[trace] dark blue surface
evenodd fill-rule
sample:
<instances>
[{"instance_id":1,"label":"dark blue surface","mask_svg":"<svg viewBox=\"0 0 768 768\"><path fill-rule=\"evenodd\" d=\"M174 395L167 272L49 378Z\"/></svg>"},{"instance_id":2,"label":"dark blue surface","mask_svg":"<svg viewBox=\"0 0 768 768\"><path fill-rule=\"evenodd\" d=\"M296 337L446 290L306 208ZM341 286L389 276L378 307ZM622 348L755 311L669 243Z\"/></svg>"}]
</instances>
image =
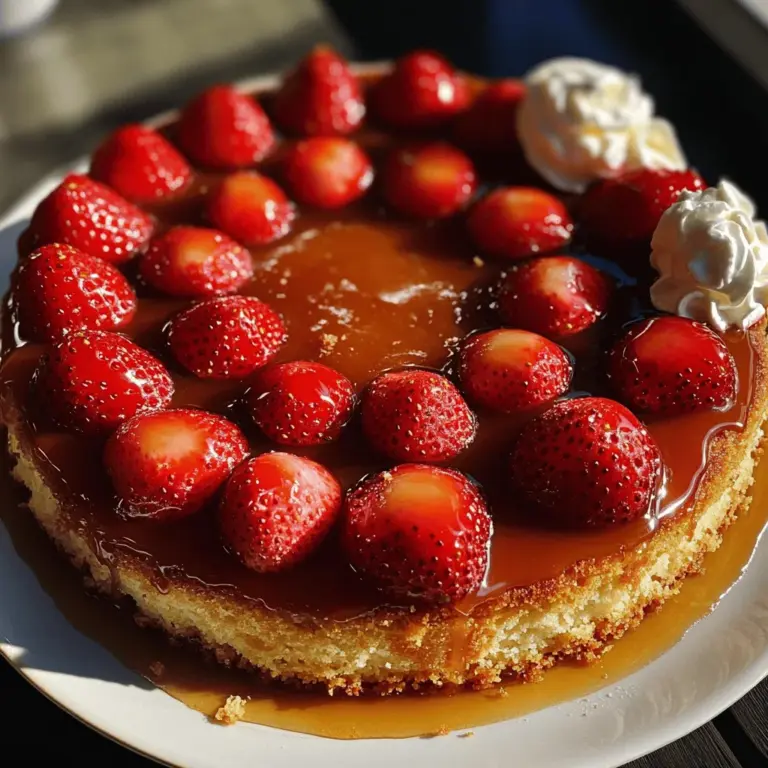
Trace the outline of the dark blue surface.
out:
<instances>
[{"instance_id":1,"label":"dark blue surface","mask_svg":"<svg viewBox=\"0 0 768 768\"><path fill-rule=\"evenodd\" d=\"M765 159L768 149L768 95L671 0L385 0L326 0L355 43L363 59L391 58L419 46L439 49L461 68L489 76L519 75L548 57L567 55L590 57L638 73L656 100L658 113L670 119L676 126L690 161L711 183L726 175L752 194L762 211L768 211L768 187L763 191Z\"/></svg>"}]
</instances>

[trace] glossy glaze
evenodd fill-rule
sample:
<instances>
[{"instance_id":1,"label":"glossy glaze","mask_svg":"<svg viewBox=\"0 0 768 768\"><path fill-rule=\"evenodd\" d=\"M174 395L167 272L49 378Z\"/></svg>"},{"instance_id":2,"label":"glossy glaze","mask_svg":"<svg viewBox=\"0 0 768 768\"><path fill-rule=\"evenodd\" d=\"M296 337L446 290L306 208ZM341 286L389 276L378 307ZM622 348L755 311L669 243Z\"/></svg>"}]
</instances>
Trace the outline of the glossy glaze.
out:
<instances>
[{"instance_id":1,"label":"glossy glaze","mask_svg":"<svg viewBox=\"0 0 768 768\"><path fill-rule=\"evenodd\" d=\"M317 359L347 375L360 391L376 373L409 364L442 370L451 376L456 345L467 333L497 325L492 291L502 267L478 258L466 236L461 219L423 223L391 217L379 203L375 188L366 200L335 213L302 210L291 235L272 245L252 250L256 274L243 290L271 304L285 319L290 338L277 360ZM119 519L107 479L101 470L101 442L54 431L41 417L28 383L43 347L20 345L6 312L3 327L2 403L7 417L21 416L28 424L27 440L39 454L42 469L78 527L85 531L106 564L127 555L138 556L161 590L171 581L219 590L301 616L345 620L386 605L373 587L360 581L341 557L333 535L311 559L281 575L259 575L248 571L223 550L209 509L191 519L167 525ZM520 417L479 413L478 439L453 465L475 477L487 494L495 525L487 585L456 607L464 613L511 587L524 587L555 576L581 560L603 557L644 541L665 516L686 513L706 466L709 440L721 429L740 429L750 403L753 355L748 336L734 333L726 341L737 362L741 387L731 409L650 422L649 428L660 444L667 471L666 494L658 500L658 517L596 532L561 531L547 527L516 505L507 492L505 458ZM649 311L647 283L624 280L614 265L602 265L618 278L612 310L591 330L562 341L575 360L574 392L609 394L603 375L603 352L625 322ZM273 448L245 418L238 403L249 382L204 382L175 369L175 406L197 406L229 414L246 428L254 453ZM368 473L389 466L366 447L354 420L336 443L300 452L327 465L347 488ZM168 361L163 332L168 319L187 304L140 288L140 309L127 334ZM216 176L200 174L182 198L153 210L161 229L175 222L201 223L205 192L217 182ZM371 130L359 137L376 161L393 139ZM280 150L263 168L279 176Z\"/></svg>"},{"instance_id":2,"label":"glossy glaze","mask_svg":"<svg viewBox=\"0 0 768 768\"><path fill-rule=\"evenodd\" d=\"M11 537L15 550L31 568L57 608L77 630L107 648L120 662L142 675L185 704L212 718L231 694L246 698L245 720L259 724L338 739L389 738L443 734L449 731L467 732L477 726L519 716L605 688L605 698L629 696L632 689L614 685L673 646L693 623L708 613L741 574L768 519L768 471L757 469L751 514L743 516L730 528L721 549L705 558L703 575L686 580L679 595L670 599L663 610L647 617L640 627L624 636L607 655L591 665L559 664L534 685L508 685L488 691L454 691L421 695L413 693L395 697L350 697L284 689L263 684L253 676L202 661L195 649L169 645L161 633L137 627L129 606L117 606L93 598L84 592L80 577L63 558L56 557L53 546L20 503L25 493L10 481L6 457L0 456L0 517ZM590 712L585 703L583 714Z\"/></svg>"}]
</instances>

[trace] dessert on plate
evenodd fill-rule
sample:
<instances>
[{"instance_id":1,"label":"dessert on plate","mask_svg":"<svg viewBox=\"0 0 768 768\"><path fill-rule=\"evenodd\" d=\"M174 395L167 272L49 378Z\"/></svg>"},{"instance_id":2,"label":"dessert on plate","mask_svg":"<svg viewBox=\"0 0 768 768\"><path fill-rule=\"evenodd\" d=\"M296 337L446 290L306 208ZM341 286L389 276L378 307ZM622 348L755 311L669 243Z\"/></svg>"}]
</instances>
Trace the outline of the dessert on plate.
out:
<instances>
[{"instance_id":1,"label":"dessert on plate","mask_svg":"<svg viewBox=\"0 0 768 768\"><path fill-rule=\"evenodd\" d=\"M677 590L747 505L768 400L765 304L768 293L768 235L750 200L730 181L706 180L689 167L672 126L660 117L636 77L580 58L549 60L520 80L485 81L457 71L437 53L415 51L376 73L362 73L327 48L317 48L274 88L249 94L226 84L210 87L159 128L132 124L114 131L93 153L87 173L70 173L38 206L23 236L4 311L0 404L16 478L29 489L31 514L92 585L109 596L133 600L140 621L201 646L220 662L331 691L391 693L427 685L490 686L509 676L528 680L562 659L593 660Z\"/></svg>"}]
</instances>

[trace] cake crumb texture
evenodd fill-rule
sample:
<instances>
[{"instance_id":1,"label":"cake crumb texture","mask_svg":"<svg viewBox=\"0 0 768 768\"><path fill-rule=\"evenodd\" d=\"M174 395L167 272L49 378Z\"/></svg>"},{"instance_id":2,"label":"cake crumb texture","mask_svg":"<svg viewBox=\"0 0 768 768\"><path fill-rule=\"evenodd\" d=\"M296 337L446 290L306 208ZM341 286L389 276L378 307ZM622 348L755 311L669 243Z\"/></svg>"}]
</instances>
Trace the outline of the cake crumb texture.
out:
<instances>
[{"instance_id":1,"label":"cake crumb texture","mask_svg":"<svg viewBox=\"0 0 768 768\"><path fill-rule=\"evenodd\" d=\"M49 486L23 420L8 420L8 444L16 478L30 490L29 508L43 528L91 584L110 597L131 597L143 625L160 627L171 637L201 646L222 665L258 672L269 678L354 695L363 693L392 694L410 688L461 686L486 689L507 679L532 681L563 658L590 663L609 650L615 641L680 590L684 578L701 570L704 555L717 549L728 526L747 508L768 398L764 362L768 355L763 325L756 346L754 394L743 430L723 430L711 440L708 463L691 510L664 519L651 539L603 558L577 563L554 578L524 587L511 588L481 604L468 615L450 607L377 611L342 622L315 616L303 621L181 576L170 580L161 592L140 560L129 554L113 562L105 562Z\"/></svg>"},{"instance_id":2,"label":"cake crumb texture","mask_svg":"<svg viewBox=\"0 0 768 768\"><path fill-rule=\"evenodd\" d=\"M225 725L233 725L240 721L245 717L246 705L246 701L238 695L231 695L226 700L225 704L217 710L214 716L215 720Z\"/></svg>"}]
</instances>

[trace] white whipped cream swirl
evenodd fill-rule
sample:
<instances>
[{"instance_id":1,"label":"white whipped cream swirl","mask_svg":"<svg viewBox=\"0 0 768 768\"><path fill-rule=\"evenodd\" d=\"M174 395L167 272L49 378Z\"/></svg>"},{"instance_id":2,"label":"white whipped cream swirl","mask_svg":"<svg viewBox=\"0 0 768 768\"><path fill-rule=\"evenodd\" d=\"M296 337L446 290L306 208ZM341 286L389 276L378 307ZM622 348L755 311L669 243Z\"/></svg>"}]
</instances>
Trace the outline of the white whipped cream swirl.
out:
<instances>
[{"instance_id":1,"label":"white whipped cream swirl","mask_svg":"<svg viewBox=\"0 0 768 768\"><path fill-rule=\"evenodd\" d=\"M755 207L752 201L733 184L723 180L717 186L699 192L685 191L662 216L652 239L651 264L661 275L651 288L651 300L656 308L706 323L721 332L731 328L746 329L763 317L768 296L768 232L763 221L755 220Z\"/></svg>"},{"instance_id":2,"label":"white whipped cream swirl","mask_svg":"<svg viewBox=\"0 0 768 768\"><path fill-rule=\"evenodd\" d=\"M674 170L687 168L687 164L673 128L666 120L654 116L654 101L642 89L639 79L618 69L585 59L564 57L544 62L526 76L527 93L518 111L518 136L528 162L553 186L569 192L582 192L594 179L613 177L622 172L642 167Z\"/></svg>"}]
</instances>

